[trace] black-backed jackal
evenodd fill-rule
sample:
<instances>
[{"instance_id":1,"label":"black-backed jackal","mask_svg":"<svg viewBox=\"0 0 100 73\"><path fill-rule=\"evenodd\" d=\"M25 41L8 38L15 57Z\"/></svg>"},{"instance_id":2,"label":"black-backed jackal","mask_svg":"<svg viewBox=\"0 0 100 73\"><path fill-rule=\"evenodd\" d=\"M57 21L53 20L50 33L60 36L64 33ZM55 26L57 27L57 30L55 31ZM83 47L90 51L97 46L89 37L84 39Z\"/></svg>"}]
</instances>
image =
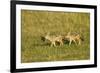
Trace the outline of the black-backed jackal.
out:
<instances>
[{"instance_id":1,"label":"black-backed jackal","mask_svg":"<svg viewBox=\"0 0 100 73\"><path fill-rule=\"evenodd\" d=\"M40 38L44 41L45 41L45 39L49 40L51 44L51 46L56 46L57 41L60 45L63 45L63 36L59 35L60 36L56 36L48 34L45 36Z\"/></svg>"},{"instance_id":2,"label":"black-backed jackal","mask_svg":"<svg viewBox=\"0 0 100 73\"><path fill-rule=\"evenodd\" d=\"M64 35L64 39L68 40L69 41L69 45L71 45L73 41L76 45L78 41L79 46L81 43L81 41L85 40L80 36L82 35L79 34L73 34L69 32L65 37Z\"/></svg>"}]
</instances>

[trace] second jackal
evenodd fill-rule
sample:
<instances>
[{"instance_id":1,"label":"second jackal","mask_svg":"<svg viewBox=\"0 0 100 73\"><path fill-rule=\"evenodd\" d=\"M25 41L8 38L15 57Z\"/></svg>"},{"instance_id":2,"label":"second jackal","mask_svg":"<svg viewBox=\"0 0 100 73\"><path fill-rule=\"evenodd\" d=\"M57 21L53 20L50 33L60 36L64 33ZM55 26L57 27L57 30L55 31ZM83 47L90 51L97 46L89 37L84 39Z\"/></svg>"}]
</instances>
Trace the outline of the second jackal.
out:
<instances>
[{"instance_id":1,"label":"second jackal","mask_svg":"<svg viewBox=\"0 0 100 73\"><path fill-rule=\"evenodd\" d=\"M73 41L76 45L78 43L80 45L82 40L83 41L85 40L82 38L80 34L76 33L71 33L69 32L68 34L64 36L65 39L69 41L69 45L71 45Z\"/></svg>"}]
</instances>

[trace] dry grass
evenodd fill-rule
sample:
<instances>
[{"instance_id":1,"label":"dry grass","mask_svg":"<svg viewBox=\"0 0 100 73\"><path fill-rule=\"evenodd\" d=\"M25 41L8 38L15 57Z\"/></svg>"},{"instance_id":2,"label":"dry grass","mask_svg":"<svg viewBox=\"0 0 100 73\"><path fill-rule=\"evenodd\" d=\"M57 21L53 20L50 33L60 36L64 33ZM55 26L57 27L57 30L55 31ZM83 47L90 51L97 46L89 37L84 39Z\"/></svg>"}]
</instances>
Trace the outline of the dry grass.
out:
<instances>
[{"instance_id":1,"label":"dry grass","mask_svg":"<svg viewBox=\"0 0 100 73\"><path fill-rule=\"evenodd\" d=\"M22 27L21 34L22 32L21 38L22 36L21 48L21 61L22 63L29 62L36 62L53 61L72 60L85 60L90 58L90 26L90 14L88 13L83 13L61 12L38 11L24 10L22 10L21 13L21 23ZM48 41L46 42L41 41L40 37L41 35L45 35L45 33L49 32L53 35L66 34L70 31L73 32L81 33L80 34L85 37L83 38L85 39L84 42L83 41L81 45L75 45L74 43L70 46L67 45L69 44L64 44L63 46L51 47L50 46L48 43Z\"/></svg>"}]
</instances>

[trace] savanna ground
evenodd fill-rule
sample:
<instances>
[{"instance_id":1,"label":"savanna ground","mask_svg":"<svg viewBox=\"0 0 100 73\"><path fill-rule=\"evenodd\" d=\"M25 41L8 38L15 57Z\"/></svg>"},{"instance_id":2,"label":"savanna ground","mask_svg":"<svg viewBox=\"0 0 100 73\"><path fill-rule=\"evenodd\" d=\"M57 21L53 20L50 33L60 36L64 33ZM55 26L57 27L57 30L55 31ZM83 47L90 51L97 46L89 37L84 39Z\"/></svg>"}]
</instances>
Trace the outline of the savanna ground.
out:
<instances>
[{"instance_id":1,"label":"savanna ground","mask_svg":"<svg viewBox=\"0 0 100 73\"><path fill-rule=\"evenodd\" d=\"M21 13L21 29L22 27L21 34L22 32L21 39L21 61L22 63L37 62L55 61L60 61L77 60L86 60L90 58L90 14L88 13L84 13L66 12L61 12L43 11L38 11L26 10L22 10ZM73 43L72 45L65 44L61 46L51 47L50 46L48 43L49 41L44 42L42 41L40 36L42 35L46 35L47 34L44 34L49 32L54 35L60 35L58 34L64 35L62 34L67 34L69 31L74 32L80 33L84 38L84 40L81 45L77 45Z\"/></svg>"}]
</instances>

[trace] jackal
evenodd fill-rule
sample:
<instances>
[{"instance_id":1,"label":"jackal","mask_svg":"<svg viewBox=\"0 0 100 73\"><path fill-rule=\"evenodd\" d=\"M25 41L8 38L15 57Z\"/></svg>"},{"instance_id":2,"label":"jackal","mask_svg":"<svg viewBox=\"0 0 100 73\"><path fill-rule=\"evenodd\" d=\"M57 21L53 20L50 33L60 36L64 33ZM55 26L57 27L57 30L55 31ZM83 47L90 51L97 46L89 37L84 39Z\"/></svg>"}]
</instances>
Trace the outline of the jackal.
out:
<instances>
[{"instance_id":1,"label":"jackal","mask_svg":"<svg viewBox=\"0 0 100 73\"><path fill-rule=\"evenodd\" d=\"M72 34L69 32L64 38L69 41L69 44L70 46L73 41L76 45L78 41L79 46L81 43L81 41L85 41L84 40L80 35L80 34L75 33L77 34Z\"/></svg>"},{"instance_id":2,"label":"jackal","mask_svg":"<svg viewBox=\"0 0 100 73\"><path fill-rule=\"evenodd\" d=\"M59 35L60 36L56 36L48 34L45 36L40 38L44 41L45 41L45 39L49 40L51 44L51 46L56 46L57 41L60 45L63 45L63 36Z\"/></svg>"}]
</instances>

